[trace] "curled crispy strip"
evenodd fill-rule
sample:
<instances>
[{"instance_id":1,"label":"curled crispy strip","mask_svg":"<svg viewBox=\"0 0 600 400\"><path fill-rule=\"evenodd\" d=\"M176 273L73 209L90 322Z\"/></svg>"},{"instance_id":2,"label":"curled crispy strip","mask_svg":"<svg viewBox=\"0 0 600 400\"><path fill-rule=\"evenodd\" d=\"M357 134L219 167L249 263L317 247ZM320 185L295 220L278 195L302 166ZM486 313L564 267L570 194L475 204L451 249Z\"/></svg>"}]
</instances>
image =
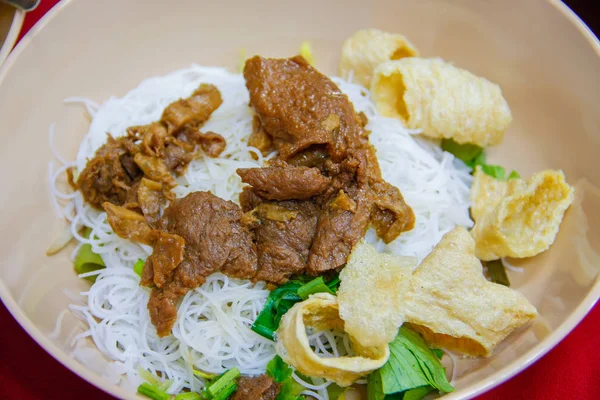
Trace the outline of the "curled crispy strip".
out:
<instances>
[{"instance_id":1,"label":"curled crispy strip","mask_svg":"<svg viewBox=\"0 0 600 400\"><path fill-rule=\"evenodd\" d=\"M482 147L501 143L505 132L512 119L511 112L499 86L485 79L438 59L427 59L411 57L393 61L389 61L379 64L374 71L371 86L372 97L379 111L385 116L394 117L403 121L409 129L422 129L424 135L436 139L451 138L460 143L472 143Z\"/></svg>"},{"instance_id":2,"label":"curled crispy strip","mask_svg":"<svg viewBox=\"0 0 600 400\"><path fill-rule=\"evenodd\" d=\"M295 367L302 373L314 377L320 377L328 379L342 386L349 386L358 379L383 366L389 357L389 349L387 345L375 347L352 346L357 355L331 358L323 358L316 354L310 347L307 332L307 328L317 331L329 329L343 330L344 322L339 315L338 303L335 296L324 293L319 293L312 296L307 300L296 304L286 313L281 321L277 334L276 350L285 362Z\"/></svg>"}]
</instances>

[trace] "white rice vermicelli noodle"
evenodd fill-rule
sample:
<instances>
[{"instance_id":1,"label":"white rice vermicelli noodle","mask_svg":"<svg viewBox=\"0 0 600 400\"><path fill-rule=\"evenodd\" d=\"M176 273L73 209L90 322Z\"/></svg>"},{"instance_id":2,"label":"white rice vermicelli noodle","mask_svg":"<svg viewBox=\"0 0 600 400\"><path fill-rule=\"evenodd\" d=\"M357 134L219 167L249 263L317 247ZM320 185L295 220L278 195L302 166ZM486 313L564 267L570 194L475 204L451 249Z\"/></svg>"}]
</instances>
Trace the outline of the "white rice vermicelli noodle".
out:
<instances>
[{"instance_id":1,"label":"white rice vermicelli noodle","mask_svg":"<svg viewBox=\"0 0 600 400\"><path fill-rule=\"evenodd\" d=\"M177 393L186 387L197 392L205 382L193 374L192 368L215 373L237 366L243 374L257 375L264 372L267 363L275 354L273 343L254 333L250 327L262 308L269 293L265 284L233 279L219 273L211 275L204 284L186 295L179 306L177 321L170 336L159 339L146 309L150 290L139 286L139 277L131 270L134 263L149 256L153 249L118 237L107 222L106 214L90 207L79 193L63 193L58 189L57 179L72 164L80 171L106 139L107 132L116 137L124 134L128 126L146 124L159 119L163 110L170 102L189 95L201 83L214 83L221 91L223 102L202 129L220 133L227 141L227 147L219 158L202 157L191 162L186 173L177 179L179 184L174 190L178 198L195 191L210 191L219 197L237 202L243 185L235 172L237 168L262 166L264 159L259 151L247 145L247 137L251 133L253 113L248 106L248 95L243 77L220 68L193 66L161 77L150 78L121 98L111 98L99 106L81 97L67 100L84 104L93 119L80 148L75 163L64 163L58 168L51 167L50 180L54 203L59 213L71 223L71 232L80 245L87 243L101 256L107 268L87 274L97 276L96 282L83 295L85 305L73 304L70 308L87 324L87 330L77 337L82 341L90 337L101 352L112 361L110 369L116 382L125 379L129 384L138 385L142 380L138 372L143 369L172 381L168 393ZM470 226L468 193L471 181L468 169L451 155L414 136L416 132L405 129L400 121L379 116L365 88L335 78L336 82L354 103L355 108L368 116L372 142L376 148L384 179L399 187L416 214L416 227L387 246L370 230L366 237L381 250L424 258L445 233L457 225ZM326 357L350 352L347 337L326 332L310 337L314 348ZM326 381L318 379L305 383L306 393L327 400ZM88 239L79 234L83 226L92 229Z\"/></svg>"}]
</instances>

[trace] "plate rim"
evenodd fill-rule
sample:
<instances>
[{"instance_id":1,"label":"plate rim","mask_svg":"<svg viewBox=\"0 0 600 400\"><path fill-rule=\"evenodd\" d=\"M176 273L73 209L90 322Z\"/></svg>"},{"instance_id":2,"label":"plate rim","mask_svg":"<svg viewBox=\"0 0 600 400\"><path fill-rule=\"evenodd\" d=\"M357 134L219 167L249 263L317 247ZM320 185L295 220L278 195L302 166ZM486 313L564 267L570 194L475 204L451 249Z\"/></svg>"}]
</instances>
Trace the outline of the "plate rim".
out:
<instances>
[{"instance_id":1,"label":"plate rim","mask_svg":"<svg viewBox=\"0 0 600 400\"><path fill-rule=\"evenodd\" d=\"M446 400L470 399L491 389L510 379L521 372L550 351L559 343L584 319L600 298L600 274L593 284L588 294L566 320L558 326L556 330L527 352L513 361L517 366L508 365L475 384L442 396ZM107 381L97 374L86 368L80 368L81 364L52 342L33 323L21 309L11 294L3 280L0 278L0 298L12 316L32 339L56 360L76 375L102 391L116 397L126 399L143 398L117 385L106 386ZM31 42L33 38L67 6L75 0L61 0L40 19L19 42L12 52L8 52L8 57L3 61L4 45L0 53L0 87L4 81L8 72L21 54ZM600 42L587 25L565 4L560 0L546 0L574 25L600 58ZM13 44L19 34L25 12L17 11L16 15L20 15L13 20L7 39L14 35ZM18 30L15 27L15 21L20 19Z\"/></svg>"},{"instance_id":2,"label":"plate rim","mask_svg":"<svg viewBox=\"0 0 600 400\"><path fill-rule=\"evenodd\" d=\"M15 44L17 40L24 22L25 14L23 10L16 9L16 10L7 35L0 49L0 67L9 55Z\"/></svg>"}]
</instances>

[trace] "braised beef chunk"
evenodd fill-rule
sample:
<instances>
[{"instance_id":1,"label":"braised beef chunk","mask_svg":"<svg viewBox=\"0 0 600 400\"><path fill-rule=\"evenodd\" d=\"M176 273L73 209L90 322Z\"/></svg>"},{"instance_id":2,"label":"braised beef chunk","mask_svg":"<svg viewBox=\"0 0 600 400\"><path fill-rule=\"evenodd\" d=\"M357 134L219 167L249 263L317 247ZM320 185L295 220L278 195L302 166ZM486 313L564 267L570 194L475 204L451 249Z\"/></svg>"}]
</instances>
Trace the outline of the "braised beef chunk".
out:
<instances>
[{"instance_id":1,"label":"braised beef chunk","mask_svg":"<svg viewBox=\"0 0 600 400\"><path fill-rule=\"evenodd\" d=\"M365 233L370 223L374 225L378 234L388 243L401 233L414 227L414 215L412 210L405 202L399 190L382 179L374 148L368 143L367 115L357 113L348 99L331 80L314 69L300 57L289 59L265 59L257 56L247 60L244 75L250 95L250 101L265 131L274 138L273 145L279 152L278 158L272 166L237 171L244 182L250 184L255 190L242 194L241 199L257 203L256 197L272 200L311 199L316 206L317 222L308 256L306 267L307 272L314 275L343 266L352 248ZM262 268L259 248L259 275Z\"/></svg>"},{"instance_id":2,"label":"braised beef chunk","mask_svg":"<svg viewBox=\"0 0 600 400\"><path fill-rule=\"evenodd\" d=\"M322 175L318 168L296 167L281 163L274 166L259 168L243 168L236 170L243 182L251 185L261 197L271 200L304 200L320 193L328 186L330 179Z\"/></svg>"},{"instance_id":3,"label":"braised beef chunk","mask_svg":"<svg viewBox=\"0 0 600 400\"><path fill-rule=\"evenodd\" d=\"M170 282L160 289L156 288L152 290L147 307L149 311L151 321L156 328L159 337L163 337L169 335L174 324L177 318L177 305L179 301L190 289L186 287L183 287L176 282Z\"/></svg>"},{"instance_id":4,"label":"braised beef chunk","mask_svg":"<svg viewBox=\"0 0 600 400\"><path fill-rule=\"evenodd\" d=\"M106 143L98 149L79 176L76 182L70 182L73 186L81 191L85 200L94 207L101 208L103 203L108 202L115 205L136 208L139 182L144 178L163 184L165 194L176 185L172 173L179 175L184 173L188 165L199 153L195 151L197 145L207 156L216 157L226 148L226 142L222 136L213 132L200 132L199 128L222 102L220 91L213 85L202 84L189 98L179 100L166 107L161 120L142 126L134 126L127 129L127 136L115 139L109 135Z\"/></svg>"},{"instance_id":5,"label":"braised beef chunk","mask_svg":"<svg viewBox=\"0 0 600 400\"><path fill-rule=\"evenodd\" d=\"M324 163L329 159L327 151L325 147L320 145L313 145L300 152L299 152L287 160L287 164L288 163L293 166L297 166L312 167L319 168L319 170L323 170Z\"/></svg>"},{"instance_id":6,"label":"braised beef chunk","mask_svg":"<svg viewBox=\"0 0 600 400\"><path fill-rule=\"evenodd\" d=\"M143 269L142 284L149 286L153 285L160 288L173 280L173 272L180 264L184 260L185 242L181 236L161 231L157 231L153 247L153 254L147 259Z\"/></svg>"},{"instance_id":7,"label":"braised beef chunk","mask_svg":"<svg viewBox=\"0 0 600 400\"><path fill-rule=\"evenodd\" d=\"M348 158L341 163L331 167L336 173L328 192L323 200L313 243L310 252L307 268L308 273L314 275L343 266L355 244L363 237L368 227L373 198L365 172L367 160L363 150L353 150L348 153Z\"/></svg>"},{"instance_id":8,"label":"braised beef chunk","mask_svg":"<svg viewBox=\"0 0 600 400\"><path fill-rule=\"evenodd\" d=\"M412 210L405 202L398 188L384 181L381 181L371 184L375 197L374 205L371 214L371 223L374 226L379 237L383 239L385 243L389 243L395 239L403 232L411 230L414 226L415 222L414 214Z\"/></svg>"},{"instance_id":9,"label":"braised beef chunk","mask_svg":"<svg viewBox=\"0 0 600 400\"><path fill-rule=\"evenodd\" d=\"M194 192L181 199L174 200L166 210L157 224L160 234L154 242L153 253L144 267L142 284L155 285L149 306L151 318L160 336L168 335L173 324L171 307L175 307L177 302L177 293L184 293L202 284L207 276L220 270L230 276L249 279L256 275L257 267L256 247L249 231L241 222L242 212L237 204L219 198L208 192ZM166 323L163 319L162 310L167 314Z\"/></svg>"},{"instance_id":10,"label":"braised beef chunk","mask_svg":"<svg viewBox=\"0 0 600 400\"><path fill-rule=\"evenodd\" d=\"M261 123L259 118L255 115L253 119L253 130L248 139L248 146L254 147L260 151L263 156L267 156L271 152L274 150L273 144L273 140L272 136L265 131ZM258 159L257 155L253 155L253 158Z\"/></svg>"},{"instance_id":11,"label":"braised beef chunk","mask_svg":"<svg viewBox=\"0 0 600 400\"><path fill-rule=\"evenodd\" d=\"M237 390L229 400L275 400L280 392L280 385L267 375L265 374L255 377L241 377L237 382Z\"/></svg>"},{"instance_id":12,"label":"braised beef chunk","mask_svg":"<svg viewBox=\"0 0 600 400\"><path fill-rule=\"evenodd\" d=\"M174 200L165 211L163 216L159 222L160 229L180 236L185 240L186 246L185 258L176 272L176 278L183 284L189 287L195 287L204 282L205 277L221 269L234 277L251 278L256 274L256 250L249 232L241 223L242 211L238 205L230 201L226 201L207 192L194 192L181 199Z\"/></svg>"},{"instance_id":13,"label":"braised beef chunk","mask_svg":"<svg viewBox=\"0 0 600 400\"><path fill-rule=\"evenodd\" d=\"M286 160L298 152L314 144L326 144L331 158L337 162L343 159L348 148L354 146L354 142L362 141L362 121L348 99L330 79L313 68L300 56L287 59L268 59L256 56L246 61L244 75L250 95L250 101L260 119L265 131L273 137L275 147L279 150L281 159Z\"/></svg>"},{"instance_id":14,"label":"braised beef chunk","mask_svg":"<svg viewBox=\"0 0 600 400\"><path fill-rule=\"evenodd\" d=\"M173 102L164 110L161 120L147 125L128 128L127 137L116 139L110 137L80 174L77 185L88 203L106 210L111 228L120 236L153 246L153 253L146 261L142 274L142 284L152 288L148 309L159 336L169 335L177 316L177 302L190 290L204 283L207 276L218 271L233 277L282 284L295 274L319 275L344 266L353 247L372 223L380 237L387 243L414 226L414 215L397 188L383 180L374 148L369 144L366 115L355 112L353 105L331 80L314 69L301 57L286 59L268 59L253 57L246 62L244 76L256 117L248 143L264 154L279 151L263 168L238 168L237 173L247 185L240 195L240 206L205 192L194 192L177 200L171 190L177 183L174 176L183 174L192 160L201 153L215 158L225 150L226 143L223 137L213 132L200 132L201 126L222 102L218 89L212 85L201 85L190 97ZM275 399L280 387L264 375L256 378L241 378L234 399Z\"/></svg>"},{"instance_id":15,"label":"braised beef chunk","mask_svg":"<svg viewBox=\"0 0 600 400\"><path fill-rule=\"evenodd\" d=\"M106 143L98 149L94 158L88 161L86 167L79 176L76 183L84 198L88 203L97 208L101 208L104 202L108 202L119 205L124 204L127 198L129 190L137 179L142 176L142 173L137 171L135 165L132 165L132 160L128 149L133 145L131 140L124 138L115 139L109 135Z\"/></svg>"},{"instance_id":16,"label":"braised beef chunk","mask_svg":"<svg viewBox=\"0 0 600 400\"><path fill-rule=\"evenodd\" d=\"M285 283L292 275L301 273L305 270L317 224L318 208L311 200L301 201L263 202L254 208L252 213L259 221L253 229L257 248L258 260L258 272L253 280L262 280L279 284Z\"/></svg>"}]
</instances>

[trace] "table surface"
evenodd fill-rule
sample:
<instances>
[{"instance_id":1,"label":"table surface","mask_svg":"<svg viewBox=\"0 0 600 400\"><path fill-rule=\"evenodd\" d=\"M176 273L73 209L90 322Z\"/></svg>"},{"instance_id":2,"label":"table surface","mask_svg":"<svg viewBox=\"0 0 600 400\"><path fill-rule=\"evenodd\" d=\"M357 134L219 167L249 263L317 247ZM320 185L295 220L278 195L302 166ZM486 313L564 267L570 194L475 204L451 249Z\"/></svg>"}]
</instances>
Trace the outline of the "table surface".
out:
<instances>
[{"instance_id":1,"label":"table surface","mask_svg":"<svg viewBox=\"0 0 600 400\"><path fill-rule=\"evenodd\" d=\"M600 305L597 305L579 325L558 345L540 360L520 374L496 388L478 397L477 400L516 399L600 399L600 348L597 344L596 334L600 331ZM4 399L34 399L93 400L110 398L108 395L79 378L52 358L27 335L7 311L2 304L0 310L0 389L0 397ZM597 35L600 30L600 0L571 0L566 2L588 25ZM41 0L39 7L27 15L21 34L22 37L58 0Z\"/></svg>"}]
</instances>

